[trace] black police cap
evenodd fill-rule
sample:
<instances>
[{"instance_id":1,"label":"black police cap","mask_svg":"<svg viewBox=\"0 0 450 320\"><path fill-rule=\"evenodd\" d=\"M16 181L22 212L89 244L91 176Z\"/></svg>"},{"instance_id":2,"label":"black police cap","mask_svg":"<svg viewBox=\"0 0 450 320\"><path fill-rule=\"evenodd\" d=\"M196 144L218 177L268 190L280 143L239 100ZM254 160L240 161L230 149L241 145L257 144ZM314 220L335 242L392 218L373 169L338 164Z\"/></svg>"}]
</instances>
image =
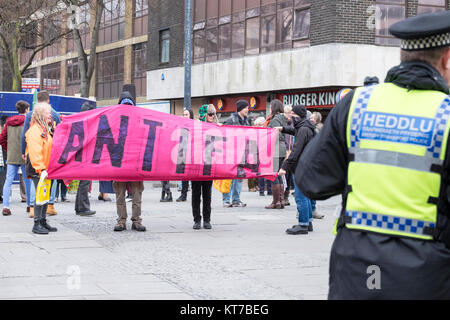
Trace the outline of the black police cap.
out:
<instances>
[{"instance_id":1,"label":"black police cap","mask_svg":"<svg viewBox=\"0 0 450 320\"><path fill-rule=\"evenodd\" d=\"M450 46L450 10L431 13L423 14L408 18L392 25L389 29L390 33L401 40L401 48L404 50L412 51L429 49Z\"/></svg>"}]
</instances>

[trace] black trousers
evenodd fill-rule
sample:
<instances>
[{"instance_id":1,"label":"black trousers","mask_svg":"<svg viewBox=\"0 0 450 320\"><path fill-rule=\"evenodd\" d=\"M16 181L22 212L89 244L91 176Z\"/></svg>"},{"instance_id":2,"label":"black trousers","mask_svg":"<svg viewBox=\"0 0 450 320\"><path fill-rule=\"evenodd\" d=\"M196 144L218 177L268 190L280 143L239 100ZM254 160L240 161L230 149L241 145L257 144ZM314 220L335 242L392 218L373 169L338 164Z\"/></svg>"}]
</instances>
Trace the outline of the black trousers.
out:
<instances>
[{"instance_id":1,"label":"black trousers","mask_svg":"<svg viewBox=\"0 0 450 320\"><path fill-rule=\"evenodd\" d=\"M202 218L200 213L201 195L203 195L203 221L210 222L211 208L211 203L212 187L213 181L192 181L192 210L195 223L196 222L200 222Z\"/></svg>"},{"instance_id":2,"label":"black trousers","mask_svg":"<svg viewBox=\"0 0 450 320\"><path fill-rule=\"evenodd\" d=\"M90 209L90 203L88 194L89 188L91 181L84 180L80 180L78 188L75 203L75 211L78 212L82 212L89 211Z\"/></svg>"},{"instance_id":3,"label":"black trousers","mask_svg":"<svg viewBox=\"0 0 450 320\"><path fill-rule=\"evenodd\" d=\"M185 197L186 199L188 191L189 187L189 181L182 181L182 187L181 196Z\"/></svg>"}]
</instances>

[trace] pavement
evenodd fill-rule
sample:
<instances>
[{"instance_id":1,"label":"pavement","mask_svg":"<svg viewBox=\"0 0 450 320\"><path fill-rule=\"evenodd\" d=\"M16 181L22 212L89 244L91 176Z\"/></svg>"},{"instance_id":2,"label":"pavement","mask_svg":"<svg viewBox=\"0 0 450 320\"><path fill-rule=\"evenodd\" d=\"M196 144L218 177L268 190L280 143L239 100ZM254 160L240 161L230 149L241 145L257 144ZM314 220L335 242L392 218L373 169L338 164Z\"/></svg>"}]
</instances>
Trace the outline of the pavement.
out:
<instances>
[{"instance_id":1,"label":"pavement","mask_svg":"<svg viewBox=\"0 0 450 320\"><path fill-rule=\"evenodd\" d=\"M317 202L318 211L325 214L325 218L313 222L314 232L304 235L286 235L285 230L296 223L296 210L294 198L290 197L291 205L282 210L268 210L263 207L271 202L271 196L260 197L258 192L250 192L244 183L241 198L248 206L244 208L223 208L220 193L213 188L211 230L194 230L189 193L187 202L175 203L179 193L176 188L172 188L174 203L160 203L161 188L154 188L155 182L146 182L143 195L142 220L148 231L143 233L131 230L131 223L128 219L126 232L112 232L116 221L115 202L98 201L98 182L93 182L90 208L98 212L93 216L85 217L75 215L74 208L75 194L68 194L69 202L59 202L54 205L59 214L47 218L51 225L58 228L58 232L47 235L36 235L31 232L33 220L28 217L25 204L20 202L18 186L13 186L11 205L12 216L0 216L0 299L72 299L207 300L223 299L240 300L319 300L327 298L329 258L333 238L332 230L340 197ZM126 205L131 217L131 202Z\"/></svg>"}]
</instances>

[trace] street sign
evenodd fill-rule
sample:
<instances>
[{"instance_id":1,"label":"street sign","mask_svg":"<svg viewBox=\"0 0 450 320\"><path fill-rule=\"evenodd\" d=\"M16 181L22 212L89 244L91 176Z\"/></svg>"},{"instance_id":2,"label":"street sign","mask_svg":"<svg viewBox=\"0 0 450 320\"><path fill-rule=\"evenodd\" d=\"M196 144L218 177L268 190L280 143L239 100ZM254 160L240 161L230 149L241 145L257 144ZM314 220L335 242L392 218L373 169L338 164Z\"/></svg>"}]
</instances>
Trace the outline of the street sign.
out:
<instances>
[{"instance_id":1,"label":"street sign","mask_svg":"<svg viewBox=\"0 0 450 320\"><path fill-rule=\"evenodd\" d=\"M28 92L30 93L34 91L34 90L39 91L40 89L40 79L38 78L22 78L22 92Z\"/></svg>"}]
</instances>

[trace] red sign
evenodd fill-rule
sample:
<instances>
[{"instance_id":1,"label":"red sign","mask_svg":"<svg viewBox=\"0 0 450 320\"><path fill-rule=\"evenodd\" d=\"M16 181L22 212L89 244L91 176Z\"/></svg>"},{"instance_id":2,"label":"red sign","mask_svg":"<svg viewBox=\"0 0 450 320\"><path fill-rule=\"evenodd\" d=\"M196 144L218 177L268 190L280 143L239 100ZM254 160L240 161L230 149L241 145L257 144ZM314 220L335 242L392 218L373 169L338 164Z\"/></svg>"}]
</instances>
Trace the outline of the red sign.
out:
<instances>
[{"instance_id":1,"label":"red sign","mask_svg":"<svg viewBox=\"0 0 450 320\"><path fill-rule=\"evenodd\" d=\"M277 98L285 105L297 105L299 104L304 105L308 108L332 108L337 102L337 95L340 89L334 89L334 90L306 92L283 93L277 94Z\"/></svg>"}]
</instances>

